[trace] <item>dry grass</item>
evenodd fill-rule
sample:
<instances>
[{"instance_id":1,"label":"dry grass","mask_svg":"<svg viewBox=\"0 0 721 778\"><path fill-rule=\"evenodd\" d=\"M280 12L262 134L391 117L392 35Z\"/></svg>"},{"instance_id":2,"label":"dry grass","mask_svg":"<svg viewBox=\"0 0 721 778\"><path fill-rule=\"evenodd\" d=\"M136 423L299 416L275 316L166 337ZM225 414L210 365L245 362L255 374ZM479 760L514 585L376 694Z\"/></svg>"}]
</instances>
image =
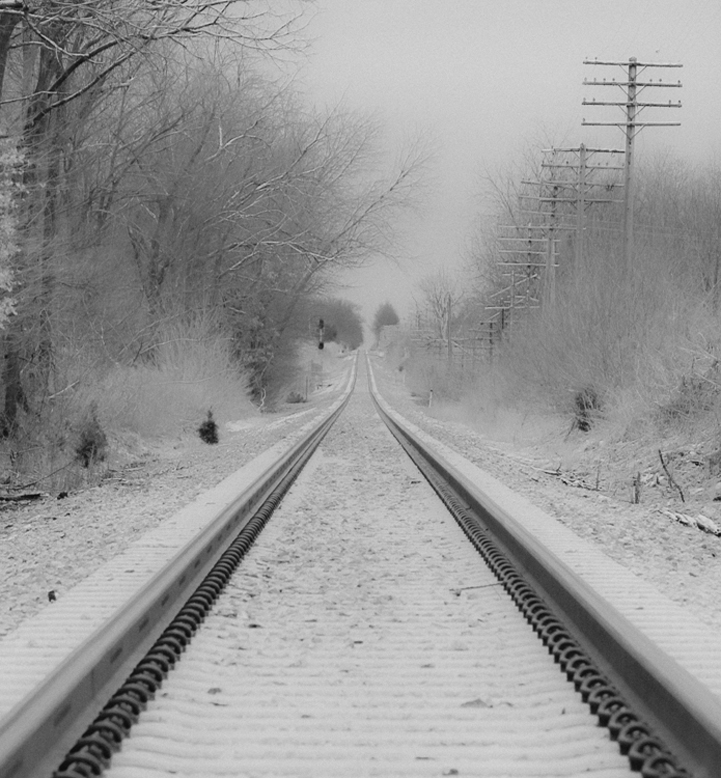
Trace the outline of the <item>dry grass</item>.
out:
<instances>
[{"instance_id":1,"label":"dry grass","mask_svg":"<svg viewBox=\"0 0 721 778\"><path fill-rule=\"evenodd\" d=\"M567 434L574 418L579 391L592 390L599 399L599 420L607 425L606 434L617 440L642 439L692 427L699 415L709 418L721 417L721 382L716 360L721 350L721 320L681 271L677 258L647 252L638 254L631 270L624 269L611 253L589 254L583 266L560 272L555 306L529 312L525 321L518 321L497 352L501 357L473 372L461 370L457 364L451 369L441 355L435 358L416 352L406 365L407 387L422 397L432 388L435 398L461 402L465 415L496 427L496 419L533 415L539 418L554 414L559 420L559 434Z\"/></svg>"},{"instance_id":2,"label":"dry grass","mask_svg":"<svg viewBox=\"0 0 721 778\"><path fill-rule=\"evenodd\" d=\"M58 389L37 413L25 415L21 420L21 445L6 445L0 454L4 463L5 481L17 485L27 485L45 491L66 491L94 482L107 467L131 458L152 439L193 437L210 409L219 424L258 413L249 398L247 381L233 361L229 342L207 321L200 319L190 324L168 324L162 328L152 360L133 366L100 364L81 357L84 352L58 354ZM109 443L106 461L86 468L77 454L90 414L95 416Z\"/></svg>"},{"instance_id":3,"label":"dry grass","mask_svg":"<svg viewBox=\"0 0 721 778\"><path fill-rule=\"evenodd\" d=\"M626 271L604 256L590 257L585 267L576 270L560 282L556 307L547 307L530 318L528 325L514 332L497 369L505 394L514 386L513 395L530 403L546 405L563 414L572 413L574 398L580 390L593 389L600 399L604 415L629 420L650 419L677 395L680 387L706 372L714 362L721 343L718 317L712 313L698 293L686 287L674 268L654 254L638 255L633 271Z\"/></svg>"},{"instance_id":4,"label":"dry grass","mask_svg":"<svg viewBox=\"0 0 721 778\"><path fill-rule=\"evenodd\" d=\"M229 340L216 332L207 322L200 320L189 325L174 323L164 325L159 333L158 344L152 353L152 360L131 366L116 366L109 369L101 379L84 391L85 402L97 402L99 417L107 426L149 436L175 436L194 431L210 409L218 423L256 413L248 395L248 383L233 362Z\"/></svg>"}]
</instances>

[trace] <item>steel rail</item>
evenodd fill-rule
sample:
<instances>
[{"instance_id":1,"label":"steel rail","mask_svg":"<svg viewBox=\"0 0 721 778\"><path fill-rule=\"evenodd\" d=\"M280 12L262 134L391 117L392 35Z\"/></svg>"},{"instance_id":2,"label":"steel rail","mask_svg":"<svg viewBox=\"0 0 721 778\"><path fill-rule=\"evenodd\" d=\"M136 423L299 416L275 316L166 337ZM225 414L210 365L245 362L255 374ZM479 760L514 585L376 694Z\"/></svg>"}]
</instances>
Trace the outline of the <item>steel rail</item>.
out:
<instances>
[{"instance_id":1,"label":"steel rail","mask_svg":"<svg viewBox=\"0 0 721 778\"><path fill-rule=\"evenodd\" d=\"M620 691L628 703L642 718L695 778L718 778L721 761L721 704L715 695L655 644L587 584L560 558L525 529L519 520L494 502L441 454L418 436L419 431L387 405L378 391L368 358L369 391L381 418L411 457L427 466L450 486L461 506L467 508L479 528L489 533L520 574L545 601L587 653ZM670 774L659 770L658 775Z\"/></svg>"},{"instance_id":2,"label":"steel rail","mask_svg":"<svg viewBox=\"0 0 721 778\"><path fill-rule=\"evenodd\" d=\"M51 775L68 751L168 625L236 537L251 520L255 512L292 469L302 467L344 409L354 389L357 370L357 358L353 363L344 392L325 416L299 441L272 461L234 500L224 507L194 539L190 541L129 600L0 721L0 777L5 778L44 778Z\"/></svg>"}]
</instances>

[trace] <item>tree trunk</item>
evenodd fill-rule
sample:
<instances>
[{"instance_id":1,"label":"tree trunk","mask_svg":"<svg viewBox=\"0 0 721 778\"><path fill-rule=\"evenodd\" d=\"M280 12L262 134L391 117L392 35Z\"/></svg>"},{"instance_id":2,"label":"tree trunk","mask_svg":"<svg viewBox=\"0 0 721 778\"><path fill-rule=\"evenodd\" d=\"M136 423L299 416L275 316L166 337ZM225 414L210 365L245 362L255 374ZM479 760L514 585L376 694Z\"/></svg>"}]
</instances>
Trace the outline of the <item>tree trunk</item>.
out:
<instances>
[{"instance_id":1,"label":"tree trunk","mask_svg":"<svg viewBox=\"0 0 721 778\"><path fill-rule=\"evenodd\" d=\"M0 99L3 94L4 80L7 68L7 64L10 48L10 41L14 31L22 18L19 13L7 12L2 12L0 15Z\"/></svg>"},{"instance_id":2,"label":"tree trunk","mask_svg":"<svg viewBox=\"0 0 721 778\"><path fill-rule=\"evenodd\" d=\"M23 138L27 161L23 179L26 200L21 227L21 253L17 264L24 298L23 307L11 323L12 335L6 339L4 382L5 399L2 430L7 436L17 433L19 410L28 408L32 398L46 396L53 368L51 313L54 290L54 280L51 267L57 226L57 194L60 172L60 151L56 138L61 119L55 114L42 114L55 96L47 90L62 70L62 64L56 51L44 50L40 52L36 86L28 105ZM31 385L24 386L22 363L33 364ZM35 255L30 247L35 240L40 246L39 253ZM29 322L34 322L35 326L23 327Z\"/></svg>"},{"instance_id":3,"label":"tree trunk","mask_svg":"<svg viewBox=\"0 0 721 778\"><path fill-rule=\"evenodd\" d=\"M5 358L3 368L3 380L5 388L4 397L4 406L0 428L0 432L4 438L14 438L18 430L18 420L20 412L28 410L28 402L24 391L21 372L21 359L18 341L22 334L21 329L16 318L11 318L8 324L5 337Z\"/></svg>"}]
</instances>

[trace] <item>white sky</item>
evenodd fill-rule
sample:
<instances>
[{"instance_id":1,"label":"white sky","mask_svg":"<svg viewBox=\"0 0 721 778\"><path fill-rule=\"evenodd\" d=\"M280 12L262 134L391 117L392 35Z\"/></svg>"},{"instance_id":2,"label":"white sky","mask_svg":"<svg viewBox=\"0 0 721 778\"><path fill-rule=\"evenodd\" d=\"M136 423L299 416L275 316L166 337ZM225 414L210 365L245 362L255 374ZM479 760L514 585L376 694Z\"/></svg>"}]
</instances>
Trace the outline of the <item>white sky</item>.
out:
<instances>
[{"instance_id":1,"label":"white sky","mask_svg":"<svg viewBox=\"0 0 721 778\"><path fill-rule=\"evenodd\" d=\"M421 133L435 151L422 208L405 233L401 248L407 258L399 268L378 257L367 269L353 272L342 295L360 304L369 320L381 302L389 300L402 316L410 307L417 280L442 265L455 269L470 235L473 217L480 212L484 172L511 167L529 143L577 146L581 143L623 148L623 135L619 129L581 127L582 118L599 121L622 120L621 108L582 107L581 99L621 99L621 89L582 87L583 78L623 77L622 69L584 66L584 58L682 63L684 68L646 71L649 78L683 82L682 89L648 89L641 99L682 100L683 108L657 110L648 120L683 122L679 128L645 128L637 140L640 154L663 148L692 163L709 160L721 165L721 0L317 0L307 33L313 40L310 57L300 76L310 98L320 106L342 105L372 113L386 126L389 148Z\"/></svg>"}]
</instances>

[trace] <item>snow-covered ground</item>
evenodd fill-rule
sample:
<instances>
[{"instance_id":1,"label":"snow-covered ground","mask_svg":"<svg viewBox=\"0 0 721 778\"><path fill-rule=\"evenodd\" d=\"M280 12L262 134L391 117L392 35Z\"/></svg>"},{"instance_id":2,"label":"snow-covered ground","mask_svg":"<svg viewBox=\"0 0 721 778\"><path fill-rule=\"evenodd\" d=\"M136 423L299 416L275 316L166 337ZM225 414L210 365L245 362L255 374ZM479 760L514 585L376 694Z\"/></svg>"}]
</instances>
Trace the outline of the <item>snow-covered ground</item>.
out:
<instances>
[{"instance_id":1,"label":"snow-covered ground","mask_svg":"<svg viewBox=\"0 0 721 778\"><path fill-rule=\"evenodd\" d=\"M28 503L0 502L0 638L13 630L24 620L51 604L50 597L58 599L73 586L90 575L140 537L267 449L284 440L320 415L338 396L340 386L352 361L352 356L325 359L323 386L304 403L286 404L276 413L259 414L227 423L220 431L218 445L207 445L198 438L149 442L145 453L135 461L105 471L98 485L60 499L53 495Z\"/></svg>"},{"instance_id":2,"label":"snow-covered ground","mask_svg":"<svg viewBox=\"0 0 721 778\"><path fill-rule=\"evenodd\" d=\"M0 515L0 637L11 631L22 621L50 604L48 594L53 590L58 598L147 530L153 528L199 494L314 417L336 397L326 386L306 404L287 405L282 412L239 421L221 432L220 444L211 447L194 438L156 447L154 453L128 467L109 473L100 485L61 500L50 498L24 506L5 504ZM701 620L721 630L721 607L717 593L721 588L721 538L678 523L660 510L667 508L685 510L671 494L633 506L621 493L615 497L586 488L555 473L557 463L548 451L499 441L460 423L439 420L417 404L395 375L378 364L376 371L380 389L389 403L415 424L453 448L560 520L574 531L598 544L607 554L692 610ZM350 364L347 358L338 358L339 366Z\"/></svg>"},{"instance_id":3,"label":"snow-covered ground","mask_svg":"<svg viewBox=\"0 0 721 778\"><path fill-rule=\"evenodd\" d=\"M402 452L370 404L361 363L358 390L245 558L184 654L113 759L107 778L159 778L166 776L325 778L379 776L576 776L628 777L628 763L574 690L445 508Z\"/></svg>"},{"instance_id":4,"label":"snow-covered ground","mask_svg":"<svg viewBox=\"0 0 721 778\"><path fill-rule=\"evenodd\" d=\"M701 454L679 450L670 467L685 487L685 503L680 500L678 492L669 485L655 449L641 452L630 447L627 454L617 451L596 459L605 461L598 491L593 466L595 452L586 450L603 444L577 433L578 438L565 442L562 435L513 435L497 425L486 432L481 427L447 419L462 416L452 408L427 408L410 395L397 372L386 368L381 360L372 360L380 390L389 404L424 431L457 451L572 529L575 533L596 543L607 555L657 587L671 599L689 608L700 620L721 631L721 538L675 520L673 513L692 520L705 513L721 526L721 502L712 500L719 487L704 472ZM643 483L641 504L632 504L632 476L640 471Z\"/></svg>"}]
</instances>

